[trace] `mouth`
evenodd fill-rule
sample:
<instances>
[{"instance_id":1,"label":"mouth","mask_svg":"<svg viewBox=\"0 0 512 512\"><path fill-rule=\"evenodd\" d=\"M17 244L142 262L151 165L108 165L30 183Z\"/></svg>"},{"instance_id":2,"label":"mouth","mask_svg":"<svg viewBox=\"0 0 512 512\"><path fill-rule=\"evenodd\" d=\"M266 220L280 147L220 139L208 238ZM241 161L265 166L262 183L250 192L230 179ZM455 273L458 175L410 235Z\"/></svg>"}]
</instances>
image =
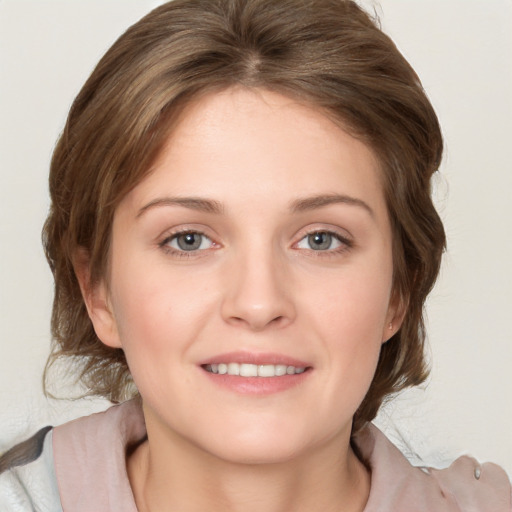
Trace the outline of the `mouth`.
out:
<instances>
[{"instance_id":1,"label":"mouth","mask_svg":"<svg viewBox=\"0 0 512 512\"><path fill-rule=\"evenodd\" d=\"M303 373L310 368L306 366L298 366L279 364L264 364L236 363L232 362L230 363L226 363L208 364L202 365L203 369L210 373L214 374L235 376L244 377L258 377L262 378L283 377L289 375L294 375Z\"/></svg>"},{"instance_id":2,"label":"mouth","mask_svg":"<svg viewBox=\"0 0 512 512\"><path fill-rule=\"evenodd\" d=\"M205 376L209 377L210 382L236 393L244 395L266 396L294 388L309 380L312 374L313 367L304 361L285 355L270 353L253 353L245 351L220 354L207 360L203 360L199 365Z\"/></svg>"}]
</instances>

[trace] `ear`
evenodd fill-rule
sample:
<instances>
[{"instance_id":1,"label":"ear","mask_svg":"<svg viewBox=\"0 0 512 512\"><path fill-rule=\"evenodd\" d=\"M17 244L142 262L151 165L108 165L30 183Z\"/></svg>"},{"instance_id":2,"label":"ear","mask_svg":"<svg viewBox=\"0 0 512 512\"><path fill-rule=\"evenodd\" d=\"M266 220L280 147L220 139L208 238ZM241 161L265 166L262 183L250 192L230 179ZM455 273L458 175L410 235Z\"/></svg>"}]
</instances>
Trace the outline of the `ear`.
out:
<instances>
[{"instance_id":1,"label":"ear","mask_svg":"<svg viewBox=\"0 0 512 512\"><path fill-rule=\"evenodd\" d=\"M89 316L97 336L106 345L113 348L121 348L120 340L117 327L117 323L113 312L108 288L104 279L97 281L93 281L91 277L90 260L89 252L85 248L81 247L75 251L73 258L73 266Z\"/></svg>"},{"instance_id":2,"label":"ear","mask_svg":"<svg viewBox=\"0 0 512 512\"><path fill-rule=\"evenodd\" d=\"M403 322L407 309L408 302L398 291L394 290L390 299L390 300L386 317L386 321L383 329L382 338L382 343L384 344L398 332Z\"/></svg>"}]
</instances>

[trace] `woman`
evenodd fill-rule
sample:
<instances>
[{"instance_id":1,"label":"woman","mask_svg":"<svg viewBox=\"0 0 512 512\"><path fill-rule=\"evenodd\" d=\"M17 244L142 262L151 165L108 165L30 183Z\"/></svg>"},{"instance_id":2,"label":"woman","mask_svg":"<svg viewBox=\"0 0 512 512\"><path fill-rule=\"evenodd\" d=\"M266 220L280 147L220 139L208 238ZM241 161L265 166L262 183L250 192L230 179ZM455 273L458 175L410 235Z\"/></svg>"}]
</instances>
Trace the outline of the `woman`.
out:
<instances>
[{"instance_id":1,"label":"woman","mask_svg":"<svg viewBox=\"0 0 512 512\"><path fill-rule=\"evenodd\" d=\"M139 391L138 397L102 413L42 432L4 457L1 466L10 508L34 501L43 510L299 510L510 510L511 487L502 469L463 457L446 471L414 469L370 423L386 396L425 380L423 304L437 276L445 241L443 228L430 198L430 179L441 161L442 141L437 119L414 72L392 43L354 3L340 0L279 1L273 0L178 0L160 7L128 30L105 55L76 99L53 157L50 178L52 208L44 230L46 252L56 281L52 325L55 344L53 359L69 355L81 364L81 377L92 393L119 402Z\"/></svg>"}]
</instances>

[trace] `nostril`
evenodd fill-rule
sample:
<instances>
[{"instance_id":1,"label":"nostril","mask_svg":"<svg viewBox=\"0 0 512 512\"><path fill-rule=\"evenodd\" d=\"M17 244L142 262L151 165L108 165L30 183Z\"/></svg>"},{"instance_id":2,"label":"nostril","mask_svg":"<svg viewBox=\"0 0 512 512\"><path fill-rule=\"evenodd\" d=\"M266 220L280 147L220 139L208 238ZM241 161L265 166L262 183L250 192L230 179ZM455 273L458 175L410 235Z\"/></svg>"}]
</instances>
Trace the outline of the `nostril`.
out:
<instances>
[{"instance_id":1,"label":"nostril","mask_svg":"<svg viewBox=\"0 0 512 512\"><path fill-rule=\"evenodd\" d=\"M279 328L283 327L294 320L295 314L295 309L292 300L281 294L274 293L272 296L265 297L261 289L258 293L258 287L254 285L250 287L240 285L237 293L228 293L222 303L221 313L224 320L234 326L244 326L252 330L258 331L268 327ZM268 291L264 294L269 295Z\"/></svg>"}]
</instances>

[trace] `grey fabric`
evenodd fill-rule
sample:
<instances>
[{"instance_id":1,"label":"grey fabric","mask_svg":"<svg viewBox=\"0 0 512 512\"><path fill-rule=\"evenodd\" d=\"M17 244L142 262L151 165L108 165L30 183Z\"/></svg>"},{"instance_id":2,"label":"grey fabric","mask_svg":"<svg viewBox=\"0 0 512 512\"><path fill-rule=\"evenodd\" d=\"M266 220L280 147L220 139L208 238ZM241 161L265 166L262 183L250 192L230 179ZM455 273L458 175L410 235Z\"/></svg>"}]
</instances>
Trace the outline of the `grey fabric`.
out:
<instances>
[{"instance_id":1,"label":"grey fabric","mask_svg":"<svg viewBox=\"0 0 512 512\"><path fill-rule=\"evenodd\" d=\"M47 427L39 432L29 440L16 446L14 453L11 449L5 455L10 453L10 468L5 470L0 476L0 512L63 512L59 496L53 460L53 431Z\"/></svg>"},{"instance_id":2,"label":"grey fabric","mask_svg":"<svg viewBox=\"0 0 512 512\"><path fill-rule=\"evenodd\" d=\"M63 512L63 507L68 512L137 511L126 470L126 449L146 437L144 418L139 401L131 401L110 408L105 412L75 420L39 436L23 449L25 456L37 454L42 438L42 451L34 461L11 468L0 475L0 512ZM361 452L369 462L372 472L371 491L364 512L512 512L512 489L505 471L494 464L479 464L476 460L466 456L458 458L449 468L441 470L413 467L393 444L374 425L370 425L357 436L356 442ZM57 484L57 475L61 488L61 496ZM22 462L28 458L20 457Z\"/></svg>"},{"instance_id":3,"label":"grey fabric","mask_svg":"<svg viewBox=\"0 0 512 512\"><path fill-rule=\"evenodd\" d=\"M10 449L0 457L0 474L9 469L27 464L37 459L41 455L46 435L52 428L51 426L47 426L38 431L34 436Z\"/></svg>"}]
</instances>

